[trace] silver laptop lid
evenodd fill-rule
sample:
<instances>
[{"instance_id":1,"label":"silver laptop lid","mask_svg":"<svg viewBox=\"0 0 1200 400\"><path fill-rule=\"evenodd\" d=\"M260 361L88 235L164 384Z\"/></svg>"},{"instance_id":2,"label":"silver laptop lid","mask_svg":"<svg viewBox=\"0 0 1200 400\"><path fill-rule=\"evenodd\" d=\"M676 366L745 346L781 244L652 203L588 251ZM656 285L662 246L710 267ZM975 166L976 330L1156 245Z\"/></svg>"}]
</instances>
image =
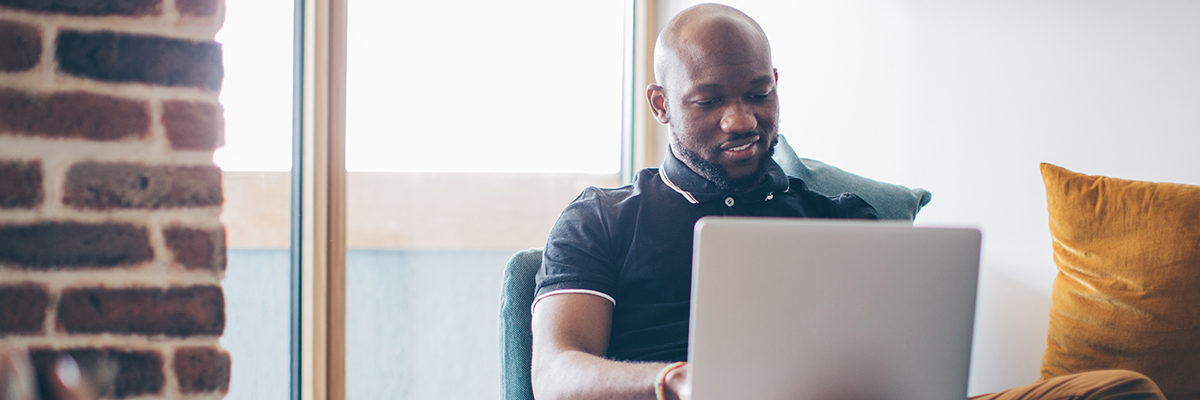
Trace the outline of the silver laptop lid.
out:
<instances>
[{"instance_id":1,"label":"silver laptop lid","mask_svg":"<svg viewBox=\"0 0 1200 400\"><path fill-rule=\"evenodd\" d=\"M914 400L962 399L966 398L981 232L971 228L923 228L901 223L791 219L708 217L697 223L694 247L689 359L694 400L749 398L760 399L863 399Z\"/></svg>"}]
</instances>

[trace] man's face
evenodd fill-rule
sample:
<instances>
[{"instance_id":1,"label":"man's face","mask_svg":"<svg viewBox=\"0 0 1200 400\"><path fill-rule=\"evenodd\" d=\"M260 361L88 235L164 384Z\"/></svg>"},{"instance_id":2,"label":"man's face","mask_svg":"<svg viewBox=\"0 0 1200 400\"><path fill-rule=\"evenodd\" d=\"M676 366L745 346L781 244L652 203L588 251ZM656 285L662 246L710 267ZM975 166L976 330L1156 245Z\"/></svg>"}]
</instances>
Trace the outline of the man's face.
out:
<instances>
[{"instance_id":1,"label":"man's face","mask_svg":"<svg viewBox=\"0 0 1200 400\"><path fill-rule=\"evenodd\" d=\"M727 189L743 188L758 181L777 141L778 105L776 90L777 76L768 56L745 51L698 52L681 55L677 70L666 82L666 121L670 127L675 154L694 171Z\"/></svg>"}]
</instances>

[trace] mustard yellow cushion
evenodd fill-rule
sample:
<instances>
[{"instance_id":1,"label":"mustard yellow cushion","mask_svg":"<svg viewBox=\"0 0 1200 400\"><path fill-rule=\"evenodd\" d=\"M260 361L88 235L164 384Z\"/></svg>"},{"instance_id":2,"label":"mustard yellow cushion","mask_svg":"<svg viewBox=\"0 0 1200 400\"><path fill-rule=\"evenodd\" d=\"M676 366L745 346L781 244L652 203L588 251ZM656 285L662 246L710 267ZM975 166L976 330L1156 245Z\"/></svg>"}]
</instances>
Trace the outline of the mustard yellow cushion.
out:
<instances>
[{"instance_id":1,"label":"mustard yellow cushion","mask_svg":"<svg viewBox=\"0 0 1200 400\"><path fill-rule=\"evenodd\" d=\"M1200 399L1200 186L1169 183L1145 182L1079 174L1047 163L1040 164L1046 189L1054 256L1059 272L1053 286L1048 343L1041 369L1043 379L1097 369L1117 368L1138 371L1152 378L1170 399Z\"/></svg>"}]
</instances>

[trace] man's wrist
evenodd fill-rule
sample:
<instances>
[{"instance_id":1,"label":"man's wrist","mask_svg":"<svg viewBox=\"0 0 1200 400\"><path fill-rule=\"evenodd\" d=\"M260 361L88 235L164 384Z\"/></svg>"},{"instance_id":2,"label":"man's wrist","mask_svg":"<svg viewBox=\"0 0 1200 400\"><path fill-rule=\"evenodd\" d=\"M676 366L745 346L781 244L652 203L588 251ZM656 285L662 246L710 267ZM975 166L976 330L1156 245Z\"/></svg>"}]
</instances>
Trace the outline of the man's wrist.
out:
<instances>
[{"instance_id":1,"label":"man's wrist","mask_svg":"<svg viewBox=\"0 0 1200 400\"><path fill-rule=\"evenodd\" d=\"M657 375L654 383L656 400L663 400L678 399L678 392L674 390L677 386L671 383L677 383L683 378L680 374L684 372L681 368L687 364L686 362L677 362L668 365L661 369Z\"/></svg>"}]
</instances>

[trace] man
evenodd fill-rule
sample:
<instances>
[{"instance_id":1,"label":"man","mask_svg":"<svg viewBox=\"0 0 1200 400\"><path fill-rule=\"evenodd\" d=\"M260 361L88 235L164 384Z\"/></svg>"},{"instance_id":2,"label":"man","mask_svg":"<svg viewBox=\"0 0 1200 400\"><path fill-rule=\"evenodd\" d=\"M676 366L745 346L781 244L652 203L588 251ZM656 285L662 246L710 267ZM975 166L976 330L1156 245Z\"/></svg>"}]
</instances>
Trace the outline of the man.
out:
<instances>
[{"instance_id":1,"label":"man","mask_svg":"<svg viewBox=\"0 0 1200 400\"><path fill-rule=\"evenodd\" d=\"M655 50L655 84L647 87L647 100L655 118L670 127L670 151L661 168L640 171L632 185L615 189L588 188L563 211L547 242L533 310L533 389L537 398L621 399L690 398L686 358L693 225L701 216L718 215L875 219L875 209L852 193L828 198L807 189L802 181L787 177L770 157L777 139L778 112L777 79L765 33L751 18L730 7L707 4L689 8L673 18L659 36ZM1091 394L1140 393L1149 398L1162 398L1153 384L1139 375L1122 372L1108 372L1023 388L992 396L1035 396L1058 394L1062 398L1083 398Z\"/></svg>"}]
</instances>

